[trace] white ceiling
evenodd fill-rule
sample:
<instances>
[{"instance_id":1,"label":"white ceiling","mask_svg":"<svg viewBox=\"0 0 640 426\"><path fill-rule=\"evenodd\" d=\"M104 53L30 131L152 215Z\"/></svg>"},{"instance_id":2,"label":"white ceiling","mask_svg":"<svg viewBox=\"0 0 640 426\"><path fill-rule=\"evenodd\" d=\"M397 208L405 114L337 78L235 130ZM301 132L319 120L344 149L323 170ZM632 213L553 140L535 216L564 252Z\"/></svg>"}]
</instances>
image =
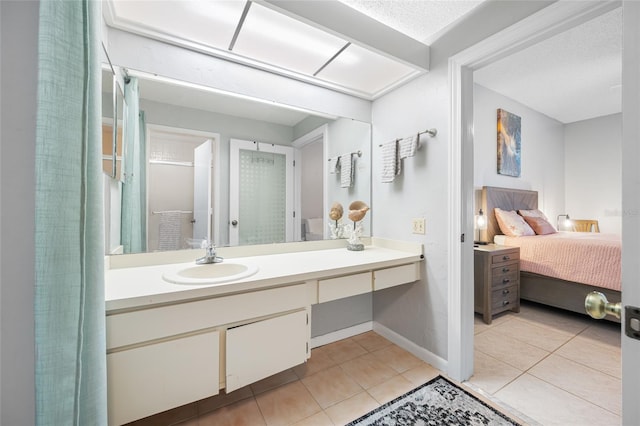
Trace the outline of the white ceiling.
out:
<instances>
[{"instance_id":1,"label":"white ceiling","mask_svg":"<svg viewBox=\"0 0 640 426\"><path fill-rule=\"evenodd\" d=\"M620 112L621 108L622 32L622 8L617 8L596 18L510 56L475 72L474 77L475 82L492 90L513 99L565 124Z\"/></svg>"}]
</instances>

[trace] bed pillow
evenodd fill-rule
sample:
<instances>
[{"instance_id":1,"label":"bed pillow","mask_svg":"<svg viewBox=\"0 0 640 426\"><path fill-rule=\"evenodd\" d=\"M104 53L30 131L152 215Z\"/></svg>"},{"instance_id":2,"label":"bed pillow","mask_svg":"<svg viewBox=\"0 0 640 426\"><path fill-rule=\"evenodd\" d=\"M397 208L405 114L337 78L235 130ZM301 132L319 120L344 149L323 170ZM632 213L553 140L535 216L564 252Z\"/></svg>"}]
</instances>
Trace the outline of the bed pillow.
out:
<instances>
[{"instance_id":1,"label":"bed pillow","mask_svg":"<svg viewBox=\"0 0 640 426\"><path fill-rule=\"evenodd\" d=\"M538 235L544 235L553 233L557 232L557 230L542 211L537 209L531 210L518 210L518 214L524 217L527 222ZM539 218L543 220L546 224L539 221L535 221L537 226L540 228L540 232L533 223L534 221L527 220L527 218Z\"/></svg>"},{"instance_id":2,"label":"bed pillow","mask_svg":"<svg viewBox=\"0 0 640 426\"><path fill-rule=\"evenodd\" d=\"M497 208L495 208L495 215L500 229L505 235L514 237L525 236L532 236L536 234L531 227L526 222L523 217L514 211L508 211Z\"/></svg>"},{"instance_id":3,"label":"bed pillow","mask_svg":"<svg viewBox=\"0 0 640 426\"><path fill-rule=\"evenodd\" d=\"M526 216L522 216L526 222L533 230L537 235L543 235L552 234L557 232L555 228L546 220L540 217Z\"/></svg>"}]
</instances>

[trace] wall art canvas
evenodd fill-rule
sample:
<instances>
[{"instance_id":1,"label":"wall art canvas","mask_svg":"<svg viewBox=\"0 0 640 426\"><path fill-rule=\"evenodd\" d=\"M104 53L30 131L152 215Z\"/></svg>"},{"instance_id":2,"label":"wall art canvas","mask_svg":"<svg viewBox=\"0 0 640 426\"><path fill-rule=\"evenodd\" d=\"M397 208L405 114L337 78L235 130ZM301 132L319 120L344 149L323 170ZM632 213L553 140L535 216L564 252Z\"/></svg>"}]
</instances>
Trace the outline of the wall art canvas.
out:
<instances>
[{"instance_id":1,"label":"wall art canvas","mask_svg":"<svg viewBox=\"0 0 640 426\"><path fill-rule=\"evenodd\" d=\"M497 109L497 174L520 177L521 171L521 118L518 116L502 109Z\"/></svg>"}]
</instances>

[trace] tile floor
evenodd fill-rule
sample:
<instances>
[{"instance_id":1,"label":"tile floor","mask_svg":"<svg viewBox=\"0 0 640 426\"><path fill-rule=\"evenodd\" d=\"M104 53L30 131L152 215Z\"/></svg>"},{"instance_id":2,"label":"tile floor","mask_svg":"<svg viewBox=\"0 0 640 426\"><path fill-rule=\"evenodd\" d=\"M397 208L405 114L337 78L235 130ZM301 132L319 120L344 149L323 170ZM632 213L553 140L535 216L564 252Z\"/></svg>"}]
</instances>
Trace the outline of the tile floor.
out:
<instances>
[{"instance_id":1,"label":"tile floor","mask_svg":"<svg viewBox=\"0 0 640 426\"><path fill-rule=\"evenodd\" d=\"M480 389L504 406L530 420L545 425L579 426L597 424L602 426L621 425L621 377L620 324L602 320L594 320L586 316L524 302L520 313L509 312L494 318L491 325L486 325L478 315L475 319L475 374L469 381L471 388Z\"/></svg>"},{"instance_id":2,"label":"tile floor","mask_svg":"<svg viewBox=\"0 0 640 426\"><path fill-rule=\"evenodd\" d=\"M604 426L620 424L621 397L620 364L620 328L618 324L592 320L584 316L551 309L536 304L523 304L520 314L508 312L495 318L490 326L476 316L475 328L475 375L465 384L508 412L532 424L569 426L595 424ZM223 394L132 423L138 426L159 425L201 426L216 425L342 425L395 398L441 373L437 370L372 331L311 350L311 359L306 363L229 394Z\"/></svg>"}]
</instances>

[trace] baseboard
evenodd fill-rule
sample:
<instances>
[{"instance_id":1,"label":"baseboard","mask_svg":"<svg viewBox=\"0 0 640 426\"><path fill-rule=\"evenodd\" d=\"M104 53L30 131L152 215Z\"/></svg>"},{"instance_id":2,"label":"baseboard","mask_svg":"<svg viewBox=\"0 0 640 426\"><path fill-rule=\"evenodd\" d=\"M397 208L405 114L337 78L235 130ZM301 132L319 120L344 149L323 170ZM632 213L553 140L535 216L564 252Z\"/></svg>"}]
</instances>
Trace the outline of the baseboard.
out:
<instances>
[{"instance_id":1,"label":"baseboard","mask_svg":"<svg viewBox=\"0 0 640 426\"><path fill-rule=\"evenodd\" d=\"M318 347L341 340L360 334L373 330L373 322L369 321L367 322L329 333L311 338L311 342L310 344L312 349Z\"/></svg>"},{"instance_id":2,"label":"baseboard","mask_svg":"<svg viewBox=\"0 0 640 426\"><path fill-rule=\"evenodd\" d=\"M390 329L374 321L373 326L373 331L389 340L398 346L406 350L435 368L445 373L447 372L448 364L446 360L421 347Z\"/></svg>"}]
</instances>

